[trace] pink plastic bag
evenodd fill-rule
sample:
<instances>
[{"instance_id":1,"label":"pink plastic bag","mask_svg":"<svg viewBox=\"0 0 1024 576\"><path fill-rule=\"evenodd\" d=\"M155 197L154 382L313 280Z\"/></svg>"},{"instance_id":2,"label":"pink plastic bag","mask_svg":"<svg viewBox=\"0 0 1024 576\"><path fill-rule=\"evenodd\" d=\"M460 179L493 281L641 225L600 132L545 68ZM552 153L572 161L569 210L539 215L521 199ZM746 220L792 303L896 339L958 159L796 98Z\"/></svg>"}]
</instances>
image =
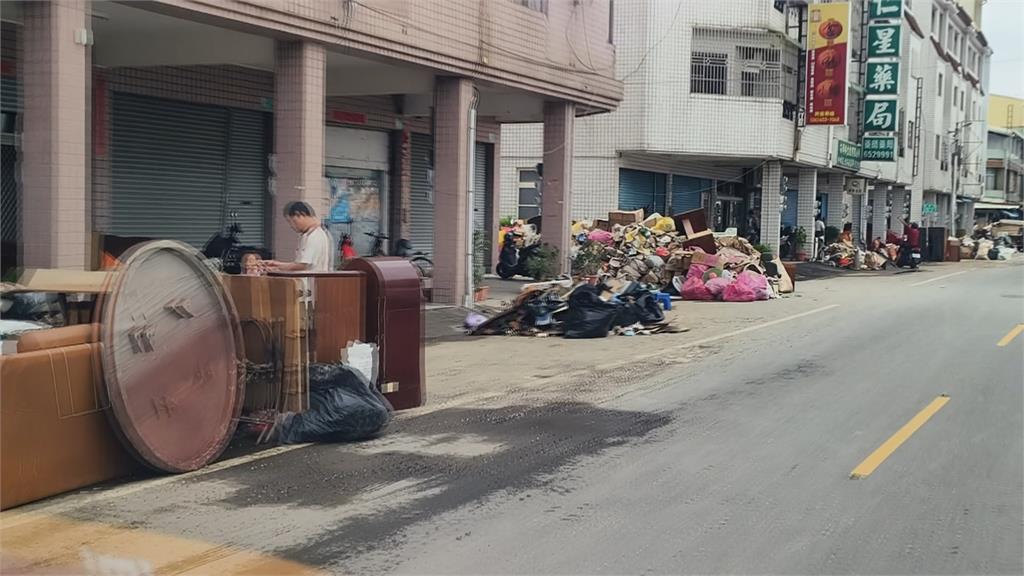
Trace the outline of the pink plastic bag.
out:
<instances>
[{"instance_id":1,"label":"pink plastic bag","mask_svg":"<svg viewBox=\"0 0 1024 576\"><path fill-rule=\"evenodd\" d=\"M684 283L681 294L684 300L701 300L705 301L714 299L714 296L706 286L702 280L700 274L696 276L688 277Z\"/></svg>"},{"instance_id":2,"label":"pink plastic bag","mask_svg":"<svg viewBox=\"0 0 1024 576\"><path fill-rule=\"evenodd\" d=\"M730 284L728 285L722 293L723 300L731 302L747 302L759 300L766 300L769 296L766 276L754 272L748 271L744 271Z\"/></svg>"},{"instance_id":3,"label":"pink plastic bag","mask_svg":"<svg viewBox=\"0 0 1024 576\"><path fill-rule=\"evenodd\" d=\"M695 277L702 280L705 273L708 269L708 266L699 264L691 264L688 269L686 278L689 279Z\"/></svg>"},{"instance_id":4,"label":"pink plastic bag","mask_svg":"<svg viewBox=\"0 0 1024 576\"><path fill-rule=\"evenodd\" d=\"M613 243L613 235L607 231L599 229L595 229L589 233L588 238L592 241L597 242L606 246L611 246Z\"/></svg>"},{"instance_id":5,"label":"pink plastic bag","mask_svg":"<svg viewBox=\"0 0 1024 576\"><path fill-rule=\"evenodd\" d=\"M714 297L719 297L723 292L733 281L724 277L713 277L706 282L705 286Z\"/></svg>"}]
</instances>

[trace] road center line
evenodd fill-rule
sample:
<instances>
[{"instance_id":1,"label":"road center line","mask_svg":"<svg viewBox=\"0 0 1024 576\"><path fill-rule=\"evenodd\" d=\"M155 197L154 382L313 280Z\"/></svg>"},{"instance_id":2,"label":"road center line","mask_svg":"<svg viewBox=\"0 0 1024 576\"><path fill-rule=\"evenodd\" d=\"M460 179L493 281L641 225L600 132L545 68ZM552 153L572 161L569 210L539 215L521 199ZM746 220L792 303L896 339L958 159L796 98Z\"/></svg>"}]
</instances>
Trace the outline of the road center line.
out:
<instances>
[{"instance_id":1,"label":"road center line","mask_svg":"<svg viewBox=\"0 0 1024 576\"><path fill-rule=\"evenodd\" d=\"M915 432L947 403L951 399L946 395L940 395L902 427L856 467L851 473L850 478L855 479L861 479L867 477Z\"/></svg>"},{"instance_id":2,"label":"road center line","mask_svg":"<svg viewBox=\"0 0 1024 576\"><path fill-rule=\"evenodd\" d=\"M997 344L998 347L1004 347L1008 345L1014 338L1024 332L1024 324L1018 324L1005 335Z\"/></svg>"},{"instance_id":3,"label":"road center line","mask_svg":"<svg viewBox=\"0 0 1024 576\"><path fill-rule=\"evenodd\" d=\"M913 287L924 285L929 283L965 273L968 271L966 270L960 271L937 277L933 278L920 282L912 284L910 285Z\"/></svg>"}]
</instances>

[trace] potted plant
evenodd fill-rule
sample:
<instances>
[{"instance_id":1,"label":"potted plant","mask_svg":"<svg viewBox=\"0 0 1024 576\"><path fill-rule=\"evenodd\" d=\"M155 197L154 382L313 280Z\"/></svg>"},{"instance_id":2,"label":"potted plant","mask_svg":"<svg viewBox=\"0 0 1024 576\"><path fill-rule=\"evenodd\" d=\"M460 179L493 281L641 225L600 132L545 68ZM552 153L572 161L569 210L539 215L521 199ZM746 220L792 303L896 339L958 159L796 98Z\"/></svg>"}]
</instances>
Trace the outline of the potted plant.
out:
<instances>
[{"instance_id":1,"label":"potted plant","mask_svg":"<svg viewBox=\"0 0 1024 576\"><path fill-rule=\"evenodd\" d=\"M771 262L774 258L771 248L761 243L753 245L753 248L758 251L761 255L761 259L762 263L766 263Z\"/></svg>"},{"instance_id":2,"label":"potted plant","mask_svg":"<svg viewBox=\"0 0 1024 576\"><path fill-rule=\"evenodd\" d=\"M551 279L558 274L558 263L559 253L558 249L544 242L529 259L526 264L526 272L537 281L543 281Z\"/></svg>"},{"instance_id":3,"label":"potted plant","mask_svg":"<svg viewBox=\"0 0 1024 576\"><path fill-rule=\"evenodd\" d=\"M798 227L795 231L796 259L800 261L808 260L807 255L805 248L807 241L807 235L804 227Z\"/></svg>"},{"instance_id":4,"label":"potted plant","mask_svg":"<svg viewBox=\"0 0 1024 576\"><path fill-rule=\"evenodd\" d=\"M604 257L604 247L599 243L587 239L579 248L572 262L572 275L584 278L591 284L596 284L598 279L597 275L602 268Z\"/></svg>"},{"instance_id":5,"label":"potted plant","mask_svg":"<svg viewBox=\"0 0 1024 576\"><path fill-rule=\"evenodd\" d=\"M474 261L473 268L474 302L480 302L486 300L489 295L489 286L483 285L484 279L485 267L482 263L486 261L488 253L488 245L485 233L479 230L473 232L473 245Z\"/></svg>"}]
</instances>

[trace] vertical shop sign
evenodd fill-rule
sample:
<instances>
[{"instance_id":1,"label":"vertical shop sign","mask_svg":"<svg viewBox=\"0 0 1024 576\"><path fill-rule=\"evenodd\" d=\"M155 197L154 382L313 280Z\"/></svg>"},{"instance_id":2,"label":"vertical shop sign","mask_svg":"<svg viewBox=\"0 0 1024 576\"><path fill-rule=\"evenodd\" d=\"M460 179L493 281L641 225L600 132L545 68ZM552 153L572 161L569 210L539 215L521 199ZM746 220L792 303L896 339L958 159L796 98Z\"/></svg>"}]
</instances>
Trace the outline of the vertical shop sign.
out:
<instances>
[{"instance_id":1,"label":"vertical shop sign","mask_svg":"<svg viewBox=\"0 0 1024 576\"><path fill-rule=\"evenodd\" d=\"M849 55L849 25L850 5L846 1L827 4L813 4L809 7L806 115L808 125L844 125L846 121L847 75Z\"/></svg>"}]
</instances>

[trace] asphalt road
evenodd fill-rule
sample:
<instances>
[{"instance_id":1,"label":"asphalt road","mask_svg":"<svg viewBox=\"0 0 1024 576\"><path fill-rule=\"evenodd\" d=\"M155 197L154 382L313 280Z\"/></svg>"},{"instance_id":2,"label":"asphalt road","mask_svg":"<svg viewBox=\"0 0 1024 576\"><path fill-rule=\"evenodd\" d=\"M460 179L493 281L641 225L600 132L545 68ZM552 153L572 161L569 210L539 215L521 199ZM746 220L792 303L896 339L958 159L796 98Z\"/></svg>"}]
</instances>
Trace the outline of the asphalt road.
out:
<instances>
[{"instance_id":1,"label":"asphalt road","mask_svg":"<svg viewBox=\"0 0 1024 576\"><path fill-rule=\"evenodd\" d=\"M1024 574L1024 333L1003 347L996 344L1024 319L1024 266L994 265L970 271L964 266L880 278L828 280L834 303L776 324L689 348L684 362L641 361L627 369L600 372L573 385L574 394L542 400L514 396L494 405L453 407L398 421L383 439L358 445L312 446L193 477L164 480L106 495L77 497L50 511L65 519L95 522L261 552L333 573L472 574L768 574ZM853 480L850 474L864 462L877 466L868 476ZM187 565L202 568L203 555Z\"/></svg>"},{"instance_id":2,"label":"asphalt road","mask_svg":"<svg viewBox=\"0 0 1024 576\"><path fill-rule=\"evenodd\" d=\"M499 490L456 509L403 527L389 543L332 565L352 572L446 573L631 573L958 573L1023 573L1024 449L1024 340L1001 348L995 344L1024 317L1024 276L1020 267L982 270L935 280L939 275L909 274L845 302L830 314L805 318L774 330L763 331L687 367L685 374L662 374L668 385L619 401L614 417L634 421L596 455L576 457L553 471L544 470L541 484L525 490ZM942 393L950 400L865 479L849 478L857 465ZM565 421L581 435L568 442L588 443L586 423ZM486 485L490 478L484 466L471 484ZM521 427L531 431L540 424L527 419Z\"/></svg>"}]
</instances>

